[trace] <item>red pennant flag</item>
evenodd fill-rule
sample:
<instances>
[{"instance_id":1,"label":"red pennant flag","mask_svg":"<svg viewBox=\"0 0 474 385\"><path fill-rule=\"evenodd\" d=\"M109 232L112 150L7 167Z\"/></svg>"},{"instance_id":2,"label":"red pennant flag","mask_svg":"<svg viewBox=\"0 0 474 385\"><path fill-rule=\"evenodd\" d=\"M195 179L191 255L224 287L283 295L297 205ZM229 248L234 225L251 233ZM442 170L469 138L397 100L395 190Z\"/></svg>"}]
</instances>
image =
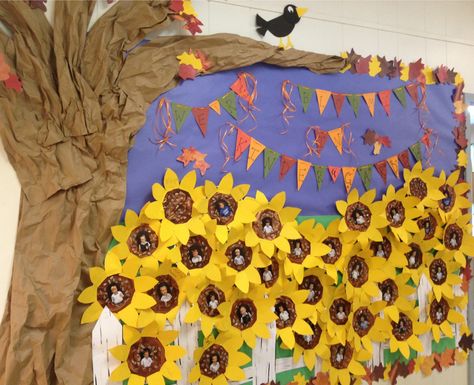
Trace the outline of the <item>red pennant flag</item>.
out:
<instances>
[{"instance_id":1,"label":"red pennant flag","mask_svg":"<svg viewBox=\"0 0 474 385\"><path fill-rule=\"evenodd\" d=\"M418 87L417 83L411 83L405 87L408 93L416 105L418 104Z\"/></svg>"},{"instance_id":2,"label":"red pennant flag","mask_svg":"<svg viewBox=\"0 0 474 385\"><path fill-rule=\"evenodd\" d=\"M384 91L380 91L378 94L378 96L383 107L388 117L389 115L390 117L390 99L392 92L392 90L386 90Z\"/></svg>"},{"instance_id":3,"label":"red pennant flag","mask_svg":"<svg viewBox=\"0 0 474 385\"><path fill-rule=\"evenodd\" d=\"M319 158L320 156L322 151L329 137L328 132L324 131L319 128L317 128L315 134L316 153Z\"/></svg>"},{"instance_id":4,"label":"red pennant flag","mask_svg":"<svg viewBox=\"0 0 474 385\"><path fill-rule=\"evenodd\" d=\"M280 160L280 166L279 179L282 180L286 175L291 168L295 165L296 161L297 160L286 155L281 155Z\"/></svg>"},{"instance_id":5,"label":"red pennant flag","mask_svg":"<svg viewBox=\"0 0 474 385\"><path fill-rule=\"evenodd\" d=\"M386 160L384 160L379 162L374 165L377 171L381 177L384 182L384 184L387 184L387 164Z\"/></svg>"},{"instance_id":6,"label":"red pennant flag","mask_svg":"<svg viewBox=\"0 0 474 385\"><path fill-rule=\"evenodd\" d=\"M207 107L194 107L196 108L192 108L192 112L195 119L204 137L206 135L208 123L209 112L209 108Z\"/></svg>"},{"instance_id":7,"label":"red pennant flag","mask_svg":"<svg viewBox=\"0 0 474 385\"><path fill-rule=\"evenodd\" d=\"M328 166L328 170L332 179L333 182L337 182L336 181L341 170L341 168L339 167Z\"/></svg>"},{"instance_id":8,"label":"red pennant flag","mask_svg":"<svg viewBox=\"0 0 474 385\"><path fill-rule=\"evenodd\" d=\"M409 169L410 167L409 157L409 153L408 150L405 150L399 154L398 155L399 160L403 167Z\"/></svg>"},{"instance_id":9,"label":"red pennant flag","mask_svg":"<svg viewBox=\"0 0 474 385\"><path fill-rule=\"evenodd\" d=\"M241 156L244 151L249 147L251 139L251 137L241 130L242 129L237 128L237 135L235 151L234 156L234 160L238 160Z\"/></svg>"},{"instance_id":10,"label":"red pennant flag","mask_svg":"<svg viewBox=\"0 0 474 385\"><path fill-rule=\"evenodd\" d=\"M250 98L245 80L244 79L241 75L239 75L237 80L230 86L231 90L233 91L240 97L246 101L249 102Z\"/></svg>"},{"instance_id":11,"label":"red pennant flag","mask_svg":"<svg viewBox=\"0 0 474 385\"><path fill-rule=\"evenodd\" d=\"M337 115L338 116L339 116L342 109L343 103L344 105L345 96L344 94L332 93L333 100Z\"/></svg>"}]
</instances>

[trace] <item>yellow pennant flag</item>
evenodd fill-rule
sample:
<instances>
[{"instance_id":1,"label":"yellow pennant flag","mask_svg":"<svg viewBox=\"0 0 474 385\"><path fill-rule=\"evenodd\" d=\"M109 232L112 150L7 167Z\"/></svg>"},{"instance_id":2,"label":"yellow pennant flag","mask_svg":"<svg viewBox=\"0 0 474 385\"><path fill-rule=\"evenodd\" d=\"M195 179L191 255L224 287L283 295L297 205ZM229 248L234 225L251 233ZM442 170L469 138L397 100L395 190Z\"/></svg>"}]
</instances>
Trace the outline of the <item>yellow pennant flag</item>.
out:
<instances>
[{"instance_id":1,"label":"yellow pennant flag","mask_svg":"<svg viewBox=\"0 0 474 385\"><path fill-rule=\"evenodd\" d=\"M298 191L299 191L311 167L311 163L298 159L297 164L297 187Z\"/></svg>"},{"instance_id":2,"label":"yellow pennant flag","mask_svg":"<svg viewBox=\"0 0 474 385\"><path fill-rule=\"evenodd\" d=\"M331 92L326 90L316 89L316 93L319 109L321 115L322 115L324 111L331 96Z\"/></svg>"},{"instance_id":3,"label":"yellow pennant flag","mask_svg":"<svg viewBox=\"0 0 474 385\"><path fill-rule=\"evenodd\" d=\"M215 100L209 104L209 107L212 109L219 115L221 114L220 104L218 100Z\"/></svg>"},{"instance_id":4,"label":"yellow pennant flag","mask_svg":"<svg viewBox=\"0 0 474 385\"><path fill-rule=\"evenodd\" d=\"M339 153L342 154L343 150L342 146L343 144L343 129L344 128L341 127L328 131L328 134L336 147Z\"/></svg>"},{"instance_id":5,"label":"yellow pennant flag","mask_svg":"<svg viewBox=\"0 0 474 385\"><path fill-rule=\"evenodd\" d=\"M265 146L253 138L251 138L248 155L247 164L247 171L250 168L257 158L263 151L265 148Z\"/></svg>"},{"instance_id":6,"label":"yellow pennant flag","mask_svg":"<svg viewBox=\"0 0 474 385\"><path fill-rule=\"evenodd\" d=\"M374 116L375 98L376 93L364 93L366 94L362 94L362 95L364 99L367 104L371 116Z\"/></svg>"},{"instance_id":7,"label":"yellow pennant flag","mask_svg":"<svg viewBox=\"0 0 474 385\"><path fill-rule=\"evenodd\" d=\"M356 168L354 167L342 167L343 178L345 184L346 192L349 193L352 186L353 182L356 172Z\"/></svg>"},{"instance_id":8,"label":"yellow pennant flag","mask_svg":"<svg viewBox=\"0 0 474 385\"><path fill-rule=\"evenodd\" d=\"M398 179L399 177L399 163L398 165L399 160L397 155L396 155L387 159L387 161L394 174Z\"/></svg>"}]
</instances>

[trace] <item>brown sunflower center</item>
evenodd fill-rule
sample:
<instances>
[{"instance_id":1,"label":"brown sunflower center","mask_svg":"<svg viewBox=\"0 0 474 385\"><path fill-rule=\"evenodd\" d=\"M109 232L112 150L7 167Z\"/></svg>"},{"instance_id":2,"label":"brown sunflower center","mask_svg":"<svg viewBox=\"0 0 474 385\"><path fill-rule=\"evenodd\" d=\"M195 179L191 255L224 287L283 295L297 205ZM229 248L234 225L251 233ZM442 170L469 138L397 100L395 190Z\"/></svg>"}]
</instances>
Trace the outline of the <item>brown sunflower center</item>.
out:
<instances>
[{"instance_id":1,"label":"brown sunflower center","mask_svg":"<svg viewBox=\"0 0 474 385\"><path fill-rule=\"evenodd\" d=\"M299 290L309 290L308 295L305 303L313 305L317 304L321 299L323 295L323 291L324 289L318 277L314 275L311 275L304 277L302 282L299 286Z\"/></svg>"},{"instance_id":2,"label":"brown sunflower center","mask_svg":"<svg viewBox=\"0 0 474 385\"><path fill-rule=\"evenodd\" d=\"M379 257L387 259L391 256L392 250L392 246L390 241L387 237L383 237L383 238L382 242L378 242L374 241L371 242L370 247L372 249L374 258L375 257Z\"/></svg>"},{"instance_id":3,"label":"brown sunflower center","mask_svg":"<svg viewBox=\"0 0 474 385\"><path fill-rule=\"evenodd\" d=\"M445 247L449 250L458 250L460 247L462 243L463 237L463 232L461 228L456 224L451 224L446 227L444 235L444 239L443 239Z\"/></svg>"},{"instance_id":4,"label":"brown sunflower center","mask_svg":"<svg viewBox=\"0 0 474 385\"><path fill-rule=\"evenodd\" d=\"M317 324L313 324L309 319L305 319L305 321L312 329L313 333L308 335L301 335L295 332L295 342L299 345L304 349L313 349L317 346L319 342L321 337L322 331L321 327Z\"/></svg>"},{"instance_id":5,"label":"brown sunflower center","mask_svg":"<svg viewBox=\"0 0 474 385\"><path fill-rule=\"evenodd\" d=\"M348 316L351 310L351 303L342 298L338 298L333 301L330 307L329 312L331 320L337 325L342 325L346 324L348 320Z\"/></svg>"},{"instance_id":6,"label":"brown sunflower center","mask_svg":"<svg viewBox=\"0 0 474 385\"><path fill-rule=\"evenodd\" d=\"M437 285L441 285L446 282L447 278L447 268L446 264L443 260L439 259L434 259L431 263L429 267L429 271L430 277L433 283Z\"/></svg>"},{"instance_id":7,"label":"brown sunflower center","mask_svg":"<svg viewBox=\"0 0 474 385\"><path fill-rule=\"evenodd\" d=\"M375 317L370 311L367 307L362 307L355 311L352 323L353 328L356 333L361 337L367 335L374 324L375 320Z\"/></svg>"},{"instance_id":8,"label":"brown sunflower center","mask_svg":"<svg viewBox=\"0 0 474 385\"><path fill-rule=\"evenodd\" d=\"M151 228L148 224L144 224L135 228L131 233L127 241L127 245L131 253L135 254L135 255L140 257L145 256L149 256L157 249L158 245L158 236Z\"/></svg>"},{"instance_id":9,"label":"brown sunflower center","mask_svg":"<svg viewBox=\"0 0 474 385\"><path fill-rule=\"evenodd\" d=\"M391 279L387 279L382 282L378 284L379 288L381 292L382 300L386 302L388 306L393 305L399 296L398 287L396 283Z\"/></svg>"},{"instance_id":10,"label":"brown sunflower center","mask_svg":"<svg viewBox=\"0 0 474 385\"><path fill-rule=\"evenodd\" d=\"M224 292L215 286L211 284L204 288L199 295L197 302L201 313L206 315L210 317L215 317L220 314L217 308L221 303L225 302L225 296Z\"/></svg>"},{"instance_id":11,"label":"brown sunflower center","mask_svg":"<svg viewBox=\"0 0 474 385\"><path fill-rule=\"evenodd\" d=\"M97 300L101 305L103 307L107 306L111 312L118 312L130 304L135 290L133 280L116 274L106 278L97 288Z\"/></svg>"},{"instance_id":12,"label":"brown sunflower center","mask_svg":"<svg viewBox=\"0 0 474 385\"><path fill-rule=\"evenodd\" d=\"M342 245L341 241L337 238L333 237L328 237L322 242L326 245L331 249L328 253L322 256L322 258L325 263L332 264L336 263L339 258L341 257L342 253Z\"/></svg>"},{"instance_id":13,"label":"brown sunflower center","mask_svg":"<svg viewBox=\"0 0 474 385\"><path fill-rule=\"evenodd\" d=\"M306 238L302 237L301 239L293 240L289 241L290 245L291 253L288 254L288 259L292 262L297 264L301 264L310 253L311 251L311 244Z\"/></svg>"},{"instance_id":14,"label":"brown sunflower center","mask_svg":"<svg viewBox=\"0 0 474 385\"><path fill-rule=\"evenodd\" d=\"M272 240L276 239L280 234L282 229L282 225L278 213L274 211L269 209L265 209L257 213L256 219L252 224L253 229L258 237L265 239Z\"/></svg>"},{"instance_id":15,"label":"brown sunflower center","mask_svg":"<svg viewBox=\"0 0 474 385\"><path fill-rule=\"evenodd\" d=\"M418 226L420 230L424 230L425 233L424 240L429 240L433 238L435 234L437 225L437 221L436 220L432 214L429 214L429 216L425 218L422 218L417 221Z\"/></svg>"},{"instance_id":16,"label":"brown sunflower center","mask_svg":"<svg viewBox=\"0 0 474 385\"><path fill-rule=\"evenodd\" d=\"M166 360L164 347L158 339L153 337L143 337L133 344L130 349L127 361L130 372L139 376L146 377L159 371Z\"/></svg>"},{"instance_id":17,"label":"brown sunflower center","mask_svg":"<svg viewBox=\"0 0 474 385\"><path fill-rule=\"evenodd\" d=\"M219 193L215 193L209 200L208 205L208 213L211 218L216 220L219 225L226 225L232 222L235 216L236 211L238 206L236 201L231 195Z\"/></svg>"},{"instance_id":18,"label":"brown sunflower center","mask_svg":"<svg viewBox=\"0 0 474 385\"><path fill-rule=\"evenodd\" d=\"M249 299L240 299L235 301L232 307L231 312L231 324L236 328L240 330L244 330L251 327L256 322L257 318L257 309L253 301Z\"/></svg>"},{"instance_id":19,"label":"brown sunflower center","mask_svg":"<svg viewBox=\"0 0 474 385\"><path fill-rule=\"evenodd\" d=\"M400 341L404 341L408 339L413 333L413 326L412 322L406 314L400 312L398 324L392 320L391 324L392 328L392 333L395 338Z\"/></svg>"},{"instance_id":20,"label":"brown sunflower center","mask_svg":"<svg viewBox=\"0 0 474 385\"><path fill-rule=\"evenodd\" d=\"M409 245L411 249L410 251L405 254L405 255L407 259L407 268L412 269L416 269L420 267L423 261L423 254L419 245L415 243L410 243Z\"/></svg>"},{"instance_id":21,"label":"brown sunflower center","mask_svg":"<svg viewBox=\"0 0 474 385\"><path fill-rule=\"evenodd\" d=\"M451 211L455 204L456 196L455 190L452 186L445 184L438 189L443 193L445 197L442 199L438 201L438 204L441 209L445 212L447 212Z\"/></svg>"},{"instance_id":22,"label":"brown sunflower center","mask_svg":"<svg viewBox=\"0 0 474 385\"><path fill-rule=\"evenodd\" d=\"M225 373L226 370L229 363L229 355L225 348L218 344L213 344L208 348L204 351L199 361L200 372L204 375L213 379L220 375Z\"/></svg>"},{"instance_id":23,"label":"brown sunflower center","mask_svg":"<svg viewBox=\"0 0 474 385\"><path fill-rule=\"evenodd\" d=\"M147 293L153 297L157 302L152 308L155 312L160 313L167 313L178 305L179 293L179 288L178 284L174 278L170 275L161 275L156 278L158 282L153 289L149 290Z\"/></svg>"},{"instance_id":24,"label":"brown sunflower center","mask_svg":"<svg viewBox=\"0 0 474 385\"><path fill-rule=\"evenodd\" d=\"M420 178L419 177L415 177L414 179L413 177L409 183L409 186L411 195L412 195L422 200L427 196L427 186L425 182Z\"/></svg>"},{"instance_id":25,"label":"brown sunflower center","mask_svg":"<svg viewBox=\"0 0 474 385\"><path fill-rule=\"evenodd\" d=\"M278 279L279 275L279 264L276 258L272 257L271 260L271 264L267 266L262 268L258 268L258 271L260 275L262 283L264 283L265 287L268 288L272 287Z\"/></svg>"},{"instance_id":26,"label":"brown sunflower center","mask_svg":"<svg viewBox=\"0 0 474 385\"><path fill-rule=\"evenodd\" d=\"M232 268L238 271L241 271L245 269L251 264L253 252L251 248L246 246L244 241L240 240L227 247L225 254L228 259L227 265Z\"/></svg>"},{"instance_id":27,"label":"brown sunflower center","mask_svg":"<svg viewBox=\"0 0 474 385\"><path fill-rule=\"evenodd\" d=\"M433 324L439 325L446 321L449 311L449 305L445 299L441 298L440 302L435 299L433 301L430 306L430 318Z\"/></svg>"},{"instance_id":28,"label":"brown sunflower center","mask_svg":"<svg viewBox=\"0 0 474 385\"><path fill-rule=\"evenodd\" d=\"M350 230L355 231L366 231L370 227L371 219L372 215L370 209L366 205L361 202L356 202L348 206L345 215L345 220L347 225Z\"/></svg>"},{"instance_id":29,"label":"brown sunflower center","mask_svg":"<svg viewBox=\"0 0 474 385\"><path fill-rule=\"evenodd\" d=\"M275 313L277 316L276 324L277 328L282 329L287 327L291 327L294 323L296 319L296 310L294 302L290 298L285 296L280 296L282 297L277 298L275 306Z\"/></svg>"},{"instance_id":30,"label":"brown sunflower center","mask_svg":"<svg viewBox=\"0 0 474 385\"><path fill-rule=\"evenodd\" d=\"M353 256L349 261L347 268L348 279L352 286L359 288L363 285L368 281L368 277L369 269L367 263L361 258L357 256Z\"/></svg>"},{"instance_id":31,"label":"brown sunflower center","mask_svg":"<svg viewBox=\"0 0 474 385\"><path fill-rule=\"evenodd\" d=\"M185 223L190 220L192 216L192 212L193 200L188 192L180 189L175 189L166 193L163 202L164 213L166 218L173 223L178 224Z\"/></svg>"},{"instance_id":32,"label":"brown sunflower center","mask_svg":"<svg viewBox=\"0 0 474 385\"><path fill-rule=\"evenodd\" d=\"M405 218L405 209L401 201L396 200L392 200L387 204L386 209L386 217L390 224L390 226L397 228L402 226L404 222Z\"/></svg>"},{"instance_id":33,"label":"brown sunflower center","mask_svg":"<svg viewBox=\"0 0 474 385\"><path fill-rule=\"evenodd\" d=\"M205 238L199 235L197 236L191 236L188 241L187 245L181 245L180 248L181 258L181 262L189 269L196 269L205 267L209 262L212 254L212 250L209 244Z\"/></svg>"},{"instance_id":34,"label":"brown sunflower center","mask_svg":"<svg viewBox=\"0 0 474 385\"><path fill-rule=\"evenodd\" d=\"M330 347L330 361L332 366L337 369L346 369L349 365L351 361L353 353L353 349L348 345L337 344Z\"/></svg>"}]
</instances>

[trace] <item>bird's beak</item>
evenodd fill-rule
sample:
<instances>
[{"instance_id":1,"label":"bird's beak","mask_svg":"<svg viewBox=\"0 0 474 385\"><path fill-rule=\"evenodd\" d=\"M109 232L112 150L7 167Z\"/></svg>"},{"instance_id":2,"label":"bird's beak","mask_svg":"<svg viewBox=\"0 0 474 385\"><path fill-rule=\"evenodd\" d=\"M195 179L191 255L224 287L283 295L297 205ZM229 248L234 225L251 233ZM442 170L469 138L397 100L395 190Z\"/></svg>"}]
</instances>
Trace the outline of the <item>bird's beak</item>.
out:
<instances>
[{"instance_id":1,"label":"bird's beak","mask_svg":"<svg viewBox=\"0 0 474 385\"><path fill-rule=\"evenodd\" d=\"M298 16L298 17L302 17L308 10L308 8L301 7L297 7L296 11Z\"/></svg>"}]
</instances>

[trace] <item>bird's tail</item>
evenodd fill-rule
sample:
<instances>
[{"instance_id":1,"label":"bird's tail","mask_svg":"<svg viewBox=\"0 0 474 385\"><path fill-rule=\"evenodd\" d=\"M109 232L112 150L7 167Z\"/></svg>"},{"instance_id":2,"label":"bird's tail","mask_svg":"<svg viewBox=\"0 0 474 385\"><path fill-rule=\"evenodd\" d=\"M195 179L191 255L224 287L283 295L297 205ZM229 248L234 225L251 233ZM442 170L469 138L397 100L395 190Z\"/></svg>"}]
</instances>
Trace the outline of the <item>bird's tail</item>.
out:
<instances>
[{"instance_id":1,"label":"bird's tail","mask_svg":"<svg viewBox=\"0 0 474 385\"><path fill-rule=\"evenodd\" d=\"M267 21L263 19L260 15L257 14L256 17L256 22L257 28L256 30L259 35L264 36L267 30Z\"/></svg>"}]
</instances>

